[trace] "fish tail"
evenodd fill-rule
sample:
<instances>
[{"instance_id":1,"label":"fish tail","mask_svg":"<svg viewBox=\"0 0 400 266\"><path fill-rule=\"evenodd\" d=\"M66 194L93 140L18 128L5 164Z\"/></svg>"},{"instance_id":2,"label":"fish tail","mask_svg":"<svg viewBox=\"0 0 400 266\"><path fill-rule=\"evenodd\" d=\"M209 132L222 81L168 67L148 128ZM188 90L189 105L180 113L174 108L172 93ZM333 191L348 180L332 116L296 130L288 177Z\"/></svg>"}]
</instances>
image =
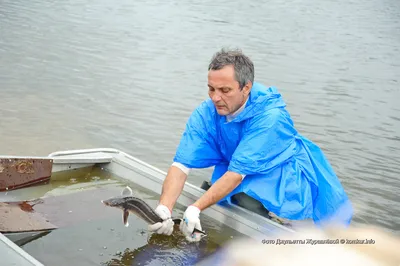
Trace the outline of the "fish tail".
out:
<instances>
[{"instance_id":1,"label":"fish tail","mask_svg":"<svg viewBox=\"0 0 400 266\"><path fill-rule=\"evenodd\" d=\"M203 231L199 230L196 228L194 228L193 233L198 233L203 235L201 236L206 236L206 233ZM180 218L174 218L173 221L175 225L179 225L181 223L182 219Z\"/></svg>"}]
</instances>

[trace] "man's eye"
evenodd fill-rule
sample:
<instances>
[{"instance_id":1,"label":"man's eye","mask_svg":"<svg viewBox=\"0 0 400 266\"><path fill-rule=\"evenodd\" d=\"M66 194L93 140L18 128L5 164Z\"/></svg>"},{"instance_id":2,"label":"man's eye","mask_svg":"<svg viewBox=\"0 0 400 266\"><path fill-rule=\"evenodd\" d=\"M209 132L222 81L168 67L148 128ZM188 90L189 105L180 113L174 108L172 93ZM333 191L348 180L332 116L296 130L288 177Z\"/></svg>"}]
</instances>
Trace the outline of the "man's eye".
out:
<instances>
[{"instance_id":1,"label":"man's eye","mask_svg":"<svg viewBox=\"0 0 400 266\"><path fill-rule=\"evenodd\" d=\"M227 93L231 90L228 88L224 88L221 90L225 93Z\"/></svg>"}]
</instances>

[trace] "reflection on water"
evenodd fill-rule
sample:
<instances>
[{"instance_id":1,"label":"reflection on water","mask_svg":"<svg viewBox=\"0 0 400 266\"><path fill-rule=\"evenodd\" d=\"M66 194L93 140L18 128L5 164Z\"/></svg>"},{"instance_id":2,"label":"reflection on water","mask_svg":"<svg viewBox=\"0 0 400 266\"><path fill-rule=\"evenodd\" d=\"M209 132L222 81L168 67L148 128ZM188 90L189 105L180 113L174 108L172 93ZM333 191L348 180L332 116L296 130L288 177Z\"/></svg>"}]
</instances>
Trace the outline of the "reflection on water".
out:
<instances>
[{"instance_id":1,"label":"reflection on water","mask_svg":"<svg viewBox=\"0 0 400 266\"><path fill-rule=\"evenodd\" d=\"M213 53L222 46L240 47L254 60L257 81L280 88L299 131L322 147L332 164L356 208L355 222L375 224L397 232L400 227L400 202L398 194L400 186L400 108L398 103L400 75L400 0L315 1L311 0L269 1L180 1L174 0L100 1L96 0L50 1L0 0L0 153L45 155L56 150L98 147L112 147L121 149L165 171L169 166L189 113L207 96L206 77L207 65ZM191 172L188 180L199 185L211 175L209 170Z\"/></svg>"},{"instance_id":2,"label":"reflection on water","mask_svg":"<svg viewBox=\"0 0 400 266\"><path fill-rule=\"evenodd\" d=\"M220 246L207 240L203 240L198 243L187 243L183 235L176 237L157 235L152 235L149 240L148 244L136 249L127 249L117 254L109 261L101 264L110 266L115 265L193 265L198 262L217 251Z\"/></svg>"},{"instance_id":3,"label":"reflection on water","mask_svg":"<svg viewBox=\"0 0 400 266\"><path fill-rule=\"evenodd\" d=\"M212 241L204 239L198 243L188 243L180 232L175 232L170 236L154 235L149 236L146 232L134 229L128 233L123 229L121 225L108 230L107 225L113 224L110 220L102 223L94 222L91 226L82 224L77 227L63 228L55 230L48 234L32 240L20 243L21 247L46 265L80 265L84 266L89 265L106 265L110 266L121 265L125 266L136 265L192 265L217 251L220 246Z\"/></svg>"}]
</instances>

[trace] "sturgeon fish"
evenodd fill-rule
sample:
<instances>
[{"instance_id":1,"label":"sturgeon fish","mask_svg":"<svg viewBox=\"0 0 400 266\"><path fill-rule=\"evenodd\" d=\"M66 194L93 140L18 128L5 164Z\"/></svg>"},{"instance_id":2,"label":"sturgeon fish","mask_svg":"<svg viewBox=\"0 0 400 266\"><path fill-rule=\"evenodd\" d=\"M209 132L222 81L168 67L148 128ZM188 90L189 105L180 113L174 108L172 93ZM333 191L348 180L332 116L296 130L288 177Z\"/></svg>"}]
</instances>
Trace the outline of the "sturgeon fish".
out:
<instances>
[{"instance_id":1,"label":"sturgeon fish","mask_svg":"<svg viewBox=\"0 0 400 266\"><path fill-rule=\"evenodd\" d=\"M156 213L146 202L139 198L131 196L133 195L131 188L127 186L122 190L121 196L113 197L109 199L101 201L104 205L121 209L123 212L123 222L126 227L130 226L129 225L128 219L130 212L136 215L145 221L149 224L154 224L163 221ZM194 228L193 233L201 234L201 237L207 236L205 232ZM175 225L179 225L183 219L177 218L172 218Z\"/></svg>"}]
</instances>

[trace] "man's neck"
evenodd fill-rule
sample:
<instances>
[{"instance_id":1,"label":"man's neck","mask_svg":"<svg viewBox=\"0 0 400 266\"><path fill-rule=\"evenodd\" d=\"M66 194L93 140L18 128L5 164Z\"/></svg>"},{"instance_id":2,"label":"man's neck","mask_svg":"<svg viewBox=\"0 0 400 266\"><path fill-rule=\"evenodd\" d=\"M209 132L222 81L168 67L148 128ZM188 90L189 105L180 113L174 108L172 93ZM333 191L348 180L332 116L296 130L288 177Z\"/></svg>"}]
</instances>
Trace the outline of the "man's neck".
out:
<instances>
[{"instance_id":1,"label":"man's neck","mask_svg":"<svg viewBox=\"0 0 400 266\"><path fill-rule=\"evenodd\" d=\"M226 118L227 122L230 122L231 121L244 110L245 107L249 97L248 96L246 100L239 109L232 114L227 115Z\"/></svg>"}]
</instances>

